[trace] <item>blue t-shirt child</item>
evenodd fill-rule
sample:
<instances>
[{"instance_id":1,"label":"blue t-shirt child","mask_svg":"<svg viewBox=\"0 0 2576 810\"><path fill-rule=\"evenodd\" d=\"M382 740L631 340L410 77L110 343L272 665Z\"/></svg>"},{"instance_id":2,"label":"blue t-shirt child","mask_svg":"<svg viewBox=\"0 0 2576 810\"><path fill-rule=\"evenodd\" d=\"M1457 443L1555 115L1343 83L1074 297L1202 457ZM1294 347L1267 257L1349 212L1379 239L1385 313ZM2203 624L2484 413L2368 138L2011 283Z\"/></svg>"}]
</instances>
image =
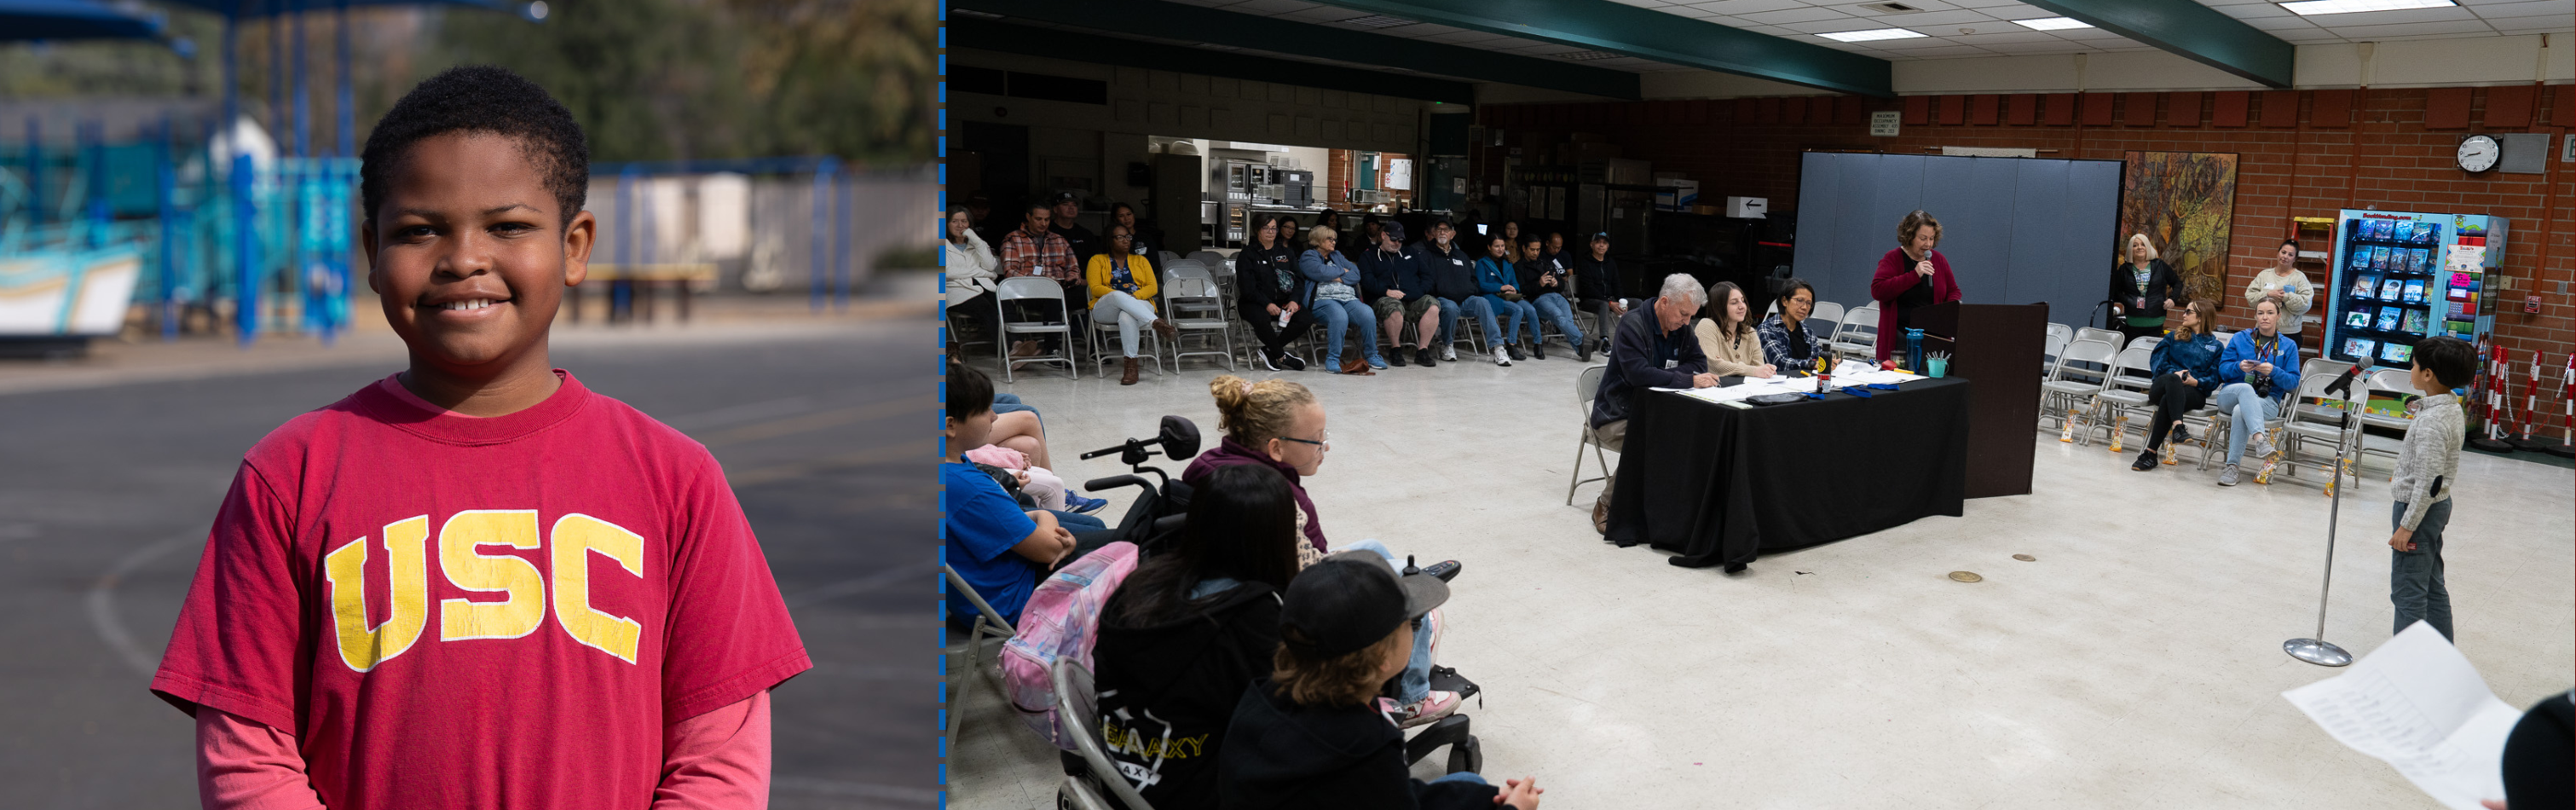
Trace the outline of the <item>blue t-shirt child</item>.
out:
<instances>
[{"instance_id":1,"label":"blue t-shirt child","mask_svg":"<svg viewBox=\"0 0 2576 810\"><path fill-rule=\"evenodd\" d=\"M947 462L941 464L945 504L943 559L995 609L1014 624L1034 588L1040 569L1012 549L1038 528L1035 523L998 483L971 463ZM951 618L971 622L979 611L949 584L946 604Z\"/></svg>"}]
</instances>

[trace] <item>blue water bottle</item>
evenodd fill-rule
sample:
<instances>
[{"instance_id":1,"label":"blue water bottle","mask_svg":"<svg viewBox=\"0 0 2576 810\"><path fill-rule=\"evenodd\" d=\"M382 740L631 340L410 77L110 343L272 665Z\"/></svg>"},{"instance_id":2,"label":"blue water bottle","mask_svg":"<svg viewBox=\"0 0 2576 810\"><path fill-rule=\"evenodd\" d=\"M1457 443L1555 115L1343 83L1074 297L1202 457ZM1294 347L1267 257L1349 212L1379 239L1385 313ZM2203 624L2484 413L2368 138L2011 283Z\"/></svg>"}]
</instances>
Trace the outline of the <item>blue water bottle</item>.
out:
<instances>
[{"instance_id":1,"label":"blue water bottle","mask_svg":"<svg viewBox=\"0 0 2576 810\"><path fill-rule=\"evenodd\" d=\"M1924 331L1918 328L1906 328L1905 333L1907 364L1906 369L1919 374L1925 371L1922 343Z\"/></svg>"}]
</instances>

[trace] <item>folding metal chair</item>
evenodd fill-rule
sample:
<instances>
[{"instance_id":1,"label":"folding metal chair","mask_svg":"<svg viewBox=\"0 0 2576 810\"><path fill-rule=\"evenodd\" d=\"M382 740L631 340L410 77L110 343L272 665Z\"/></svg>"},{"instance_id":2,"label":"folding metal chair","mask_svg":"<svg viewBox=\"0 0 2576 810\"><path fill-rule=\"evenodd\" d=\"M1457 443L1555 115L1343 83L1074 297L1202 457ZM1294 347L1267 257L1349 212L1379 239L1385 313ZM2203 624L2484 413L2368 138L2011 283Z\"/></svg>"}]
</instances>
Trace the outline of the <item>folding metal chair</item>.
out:
<instances>
[{"instance_id":1,"label":"folding metal chair","mask_svg":"<svg viewBox=\"0 0 2576 810\"><path fill-rule=\"evenodd\" d=\"M1588 366L1580 372L1575 384L1578 409L1583 418L1576 459L1571 476L1566 504L1573 505L1574 494L1581 484L1596 481L1606 481L1613 470L1606 461L1598 434L1589 421L1591 408L1607 366L1603 365ZM1581 478L1581 458L1587 446L1591 449L1602 475L1590 478Z\"/></svg>"},{"instance_id":2,"label":"folding metal chair","mask_svg":"<svg viewBox=\"0 0 2576 810\"><path fill-rule=\"evenodd\" d=\"M1873 303L1850 311L1847 319L1841 322L1837 331L1831 339L1831 344L1837 351L1849 356L1874 355L1880 309L1877 304Z\"/></svg>"},{"instance_id":3,"label":"folding metal chair","mask_svg":"<svg viewBox=\"0 0 2576 810\"><path fill-rule=\"evenodd\" d=\"M2095 395L2104 389L2117 353L2111 343L2091 341L2077 341L2066 348L2052 378L2042 383L2043 399L2040 418L2047 421L2053 414L2058 421L2052 428L2063 431L2076 416L2078 403L2089 403Z\"/></svg>"},{"instance_id":4,"label":"folding metal chair","mask_svg":"<svg viewBox=\"0 0 2576 810\"><path fill-rule=\"evenodd\" d=\"M2299 389L2285 405L2286 424L2281 448L2284 462L2280 469L2284 474L2295 476L2300 452L2315 444L2326 444L2334 448L2327 466L2330 476L2339 475L2351 439L2350 432L2342 427L2344 409L2359 405L2333 396L2325 391L2342 372L2337 371L2306 374L2301 378ZM2360 420L2355 420L2353 431L2359 430ZM2353 483L2358 486L2359 480L2356 473Z\"/></svg>"},{"instance_id":5,"label":"folding metal chair","mask_svg":"<svg viewBox=\"0 0 2576 810\"><path fill-rule=\"evenodd\" d=\"M950 566L943 564L941 570L953 587L977 609L978 614L973 620L965 645L944 650L945 654L964 654L966 665L950 670L953 678L947 710L947 734L951 751L957 745L967 690L973 679L973 674L981 669L987 678L993 679L995 690L1001 690L998 669L986 670L980 664L980 652L984 641L1006 641L1016 633L1011 624Z\"/></svg>"},{"instance_id":6,"label":"folding metal chair","mask_svg":"<svg viewBox=\"0 0 2576 810\"><path fill-rule=\"evenodd\" d=\"M1091 319L1086 334L1093 361L1100 377L1105 379L1107 366L1113 362L1124 360L1123 347L1112 345L1119 337L1118 319L1114 316L1109 319ZM1169 376L1162 362L1162 344L1159 334L1147 323L1138 327L1143 346L1139 358L1152 361L1157 376ZM1159 314L1168 315L1168 310Z\"/></svg>"},{"instance_id":7,"label":"folding metal chair","mask_svg":"<svg viewBox=\"0 0 2576 810\"><path fill-rule=\"evenodd\" d=\"M2125 348L2144 349L2151 352L2165 339L2159 336L2149 335L2136 337L2128 342Z\"/></svg>"},{"instance_id":8,"label":"folding metal chair","mask_svg":"<svg viewBox=\"0 0 2576 810\"><path fill-rule=\"evenodd\" d=\"M1061 363L1070 378L1079 379L1077 367L1072 355L1073 339L1071 314L1065 303L1061 285L1051 279L1033 276L1002 278L994 292L997 320L1001 327L1002 346L999 352L1006 382L1015 382L1015 366L1021 363ZM1010 338L1040 337L1053 334L1059 338L1057 351L1024 358L1011 358L1009 350ZM1027 301L1031 307L1044 310L1051 305L1057 316L1055 320L1018 321L1010 317L1011 301Z\"/></svg>"},{"instance_id":9,"label":"folding metal chair","mask_svg":"<svg viewBox=\"0 0 2576 810\"><path fill-rule=\"evenodd\" d=\"M2117 348L2122 346L2126 343L2127 339L2121 332L2088 326L2075 329L2074 340L2097 340Z\"/></svg>"},{"instance_id":10,"label":"folding metal chair","mask_svg":"<svg viewBox=\"0 0 2576 810\"><path fill-rule=\"evenodd\" d=\"M1078 810L1117 810L1121 805L1128 810L1153 810L1111 760L1106 742L1101 738L1097 697L1093 675L1075 656L1059 656L1050 667L1056 710L1065 727L1081 730L1072 736L1075 756L1084 765L1082 773L1069 773L1059 789L1058 806Z\"/></svg>"},{"instance_id":11,"label":"folding metal chair","mask_svg":"<svg viewBox=\"0 0 2576 810\"><path fill-rule=\"evenodd\" d=\"M1846 311L1843 305L1831 302L1819 301L1814 303L1810 316L1801 326L1811 334L1821 333L1830 337L1839 332L1841 326L1846 320Z\"/></svg>"},{"instance_id":12,"label":"folding metal chair","mask_svg":"<svg viewBox=\"0 0 2576 810\"><path fill-rule=\"evenodd\" d=\"M1182 259L1167 264L1162 286L1166 318L1181 331L1172 342L1173 368L1177 371L1183 359L1192 356L1211 356L1223 359L1229 371L1236 367L1232 335L1233 326L1215 280L1209 269L1192 260ZM1185 342L1194 337L1215 340L1221 351L1188 351Z\"/></svg>"},{"instance_id":13,"label":"folding metal chair","mask_svg":"<svg viewBox=\"0 0 2576 810\"><path fill-rule=\"evenodd\" d=\"M2105 431L2105 442L2112 440L2111 432L2125 431L2125 422L2119 420L2134 410L2152 411L2153 405L2146 392L2153 382L2150 352L2129 347L2116 355L2102 389L2095 394L2087 418L2088 426L2079 437L2079 444L2089 443L2090 435L2097 429ZM2148 428L2142 425L2139 432L2144 437L2148 432Z\"/></svg>"}]
</instances>

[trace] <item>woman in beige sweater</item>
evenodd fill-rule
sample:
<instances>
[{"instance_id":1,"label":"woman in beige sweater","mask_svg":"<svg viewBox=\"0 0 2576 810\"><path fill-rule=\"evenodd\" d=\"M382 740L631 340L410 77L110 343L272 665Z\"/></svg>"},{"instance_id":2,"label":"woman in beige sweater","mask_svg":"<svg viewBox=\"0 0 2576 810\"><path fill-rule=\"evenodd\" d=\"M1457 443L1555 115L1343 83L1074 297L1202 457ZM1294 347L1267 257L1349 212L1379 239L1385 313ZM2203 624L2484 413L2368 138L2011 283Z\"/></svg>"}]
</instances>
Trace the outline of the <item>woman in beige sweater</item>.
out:
<instances>
[{"instance_id":1,"label":"woman in beige sweater","mask_svg":"<svg viewBox=\"0 0 2576 810\"><path fill-rule=\"evenodd\" d=\"M1720 282L1710 287L1706 315L1694 324L1693 329L1708 360L1708 372L1715 375L1766 378L1774 376L1777 368L1766 362L1760 339L1749 319L1749 304L1742 290L1730 282Z\"/></svg>"}]
</instances>

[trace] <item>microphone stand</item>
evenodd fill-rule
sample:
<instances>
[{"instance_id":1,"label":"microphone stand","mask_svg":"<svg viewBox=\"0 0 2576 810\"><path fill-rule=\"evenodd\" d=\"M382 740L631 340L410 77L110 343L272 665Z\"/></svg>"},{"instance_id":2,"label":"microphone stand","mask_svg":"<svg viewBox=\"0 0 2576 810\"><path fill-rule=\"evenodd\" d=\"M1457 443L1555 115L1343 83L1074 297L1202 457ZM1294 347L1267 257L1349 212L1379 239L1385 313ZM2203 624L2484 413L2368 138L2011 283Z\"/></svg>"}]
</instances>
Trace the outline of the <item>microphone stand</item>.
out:
<instances>
[{"instance_id":1,"label":"microphone stand","mask_svg":"<svg viewBox=\"0 0 2576 810\"><path fill-rule=\"evenodd\" d=\"M2283 642L2283 652L2301 661L2327 667L2349 666L2353 659L2349 652L2330 642L2323 640L2339 515L2340 497L2345 488L2340 483L2343 462L2354 433L2353 426L2354 412L2368 399L2366 395L2358 400L2345 400L2339 427L2337 453L2328 466L2328 485L2332 490L2324 580L2321 589L2317 633L2313 638L2296 638ZM2342 392L2342 396L2351 397L2351 388L2367 360L2366 356L2326 389L2326 393Z\"/></svg>"}]
</instances>

